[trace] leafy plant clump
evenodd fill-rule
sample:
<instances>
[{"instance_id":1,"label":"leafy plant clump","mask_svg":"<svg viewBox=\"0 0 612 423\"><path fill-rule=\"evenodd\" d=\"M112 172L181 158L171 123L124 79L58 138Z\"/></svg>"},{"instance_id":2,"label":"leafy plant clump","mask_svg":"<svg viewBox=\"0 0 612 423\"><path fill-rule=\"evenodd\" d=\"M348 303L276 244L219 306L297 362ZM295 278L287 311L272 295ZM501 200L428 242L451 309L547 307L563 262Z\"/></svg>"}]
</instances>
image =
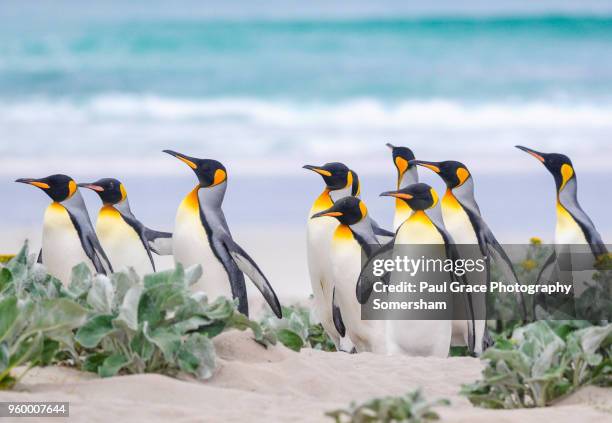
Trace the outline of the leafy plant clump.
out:
<instances>
[{"instance_id":1,"label":"leafy plant clump","mask_svg":"<svg viewBox=\"0 0 612 423\"><path fill-rule=\"evenodd\" d=\"M605 326L592 326L586 321L539 321L516 329L509 340L498 339L494 347L488 349L481 358L489 362L482 373L483 379L472 384L463 386L462 392L475 405L487 408L518 408L546 406L573 392L581 386L591 384L612 385L612 323Z\"/></svg>"},{"instance_id":2,"label":"leafy plant clump","mask_svg":"<svg viewBox=\"0 0 612 423\"><path fill-rule=\"evenodd\" d=\"M45 293L56 291L56 284L40 265L28 261L26 248L9 262L7 266L0 268L0 389L10 389L33 366L50 364L61 350L74 350L73 330L86 322L87 310L75 302L52 295L47 297ZM19 375L15 375L16 367L26 366Z\"/></svg>"},{"instance_id":3,"label":"leafy plant clump","mask_svg":"<svg viewBox=\"0 0 612 423\"><path fill-rule=\"evenodd\" d=\"M279 341L287 347L295 351L299 351L303 348L311 348L326 351L336 351L334 343L325 331L320 323L314 323L311 317L311 313L308 308L298 305L293 305L289 307L282 307L282 312L283 318L279 319L271 313L267 313L260 322L262 328L263 328L265 336L273 342Z\"/></svg>"},{"instance_id":4,"label":"leafy plant clump","mask_svg":"<svg viewBox=\"0 0 612 423\"><path fill-rule=\"evenodd\" d=\"M142 281L134 272L116 273L111 276L93 275L84 264L74 267L71 282L66 288L58 280L47 274L43 266L29 256L26 247L4 267L0 267L0 386L10 386L15 380L10 373L17 366L26 365L31 366L61 362L105 377L123 373L157 372L174 376L181 372L203 379L211 377L216 367L215 351L211 339L226 329L252 330L256 341L265 344L270 341L264 335L259 325L238 312L234 302L224 298L209 303L204 293L191 293L190 286L198 280L202 272L199 265L185 270L180 265L174 270L146 275Z\"/></svg>"},{"instance_id":5,"label":"leafy plant clump","mask_svg":"<svg viewBox=\"0 0 612 423\"><path fill-rule=\"evenodd\" d=\"M396 422L421 423L438 420L440 416L431 408L440 405L449 405L450 401L442 399L431 402L426 400L420 390L416 390L399 397L387 397L371 399L362 404L358 405L354 402L346 409L333 410L324 414L334 419L336 423L379 423Z\"/></svg>"}]
</instances>

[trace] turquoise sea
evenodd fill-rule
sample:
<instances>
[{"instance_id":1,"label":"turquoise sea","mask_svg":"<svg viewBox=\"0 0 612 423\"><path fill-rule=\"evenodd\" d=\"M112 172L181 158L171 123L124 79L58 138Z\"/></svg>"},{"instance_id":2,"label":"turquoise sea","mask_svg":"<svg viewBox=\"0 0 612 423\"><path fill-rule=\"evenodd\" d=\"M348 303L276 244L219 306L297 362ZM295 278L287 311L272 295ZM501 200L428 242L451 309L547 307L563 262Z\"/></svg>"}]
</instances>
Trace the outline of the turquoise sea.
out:
<instances>
[{"instance_id":1,"label":"turquoise sea","mask_svg":"<svg viewBox=\"0 0 612 423\"><path fill-rule=\"evenodd\" d=\"M89 179L107 175L135 180L142 187L155 178L188 178L187 170L159 152L166 148L223 161L237 178L247 181L298 180L299 191L309 199L319 188L301 172L301 164L342 160L373 181L385 181L393 172L385 142L411 146L419 157L431 160L454 159L464 161L490 188L503 181L512 185L513 173L532 174L544 193L551 189L548 175L513 145L567 153L590 184L582 190L595 205L597 181L610 179L612 119L612 6L604 2L455 2L443 1L427 7L411 1L351 2L194 2L94 2L85 4L63 0L26 3L7 0L0 8L0 193L16 194L11 179L62 172ZM25 202L14 213L16 222L30 219ZM289 207L290 222L302 221ZM509 192L520 193L518 185Z\"/></svg>"}]
</instances>

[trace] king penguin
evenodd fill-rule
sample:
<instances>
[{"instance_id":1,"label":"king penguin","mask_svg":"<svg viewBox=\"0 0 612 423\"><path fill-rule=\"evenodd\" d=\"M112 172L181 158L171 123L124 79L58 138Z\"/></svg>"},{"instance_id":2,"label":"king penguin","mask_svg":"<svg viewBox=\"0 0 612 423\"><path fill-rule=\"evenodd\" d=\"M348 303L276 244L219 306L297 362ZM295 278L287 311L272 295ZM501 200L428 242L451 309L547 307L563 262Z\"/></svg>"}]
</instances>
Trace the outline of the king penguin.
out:
<instances>
[{"instance_id":1,"label":"king penguin","mask_svg":"<svg viewBox=\"0 0 612 423\"><path fill-rule=\"evenodd\" d=\"M334 231L331 244L330 258L332 263L333 297L333 307L339 309L339 315L334 317L334 323L342 320L346 334L350 339L357 352L366 352L385 353L384 322L377 320L361 320L361 308L356 296L356 286L362 267L362 257L368 258L379 248L379 242L373 231L365 203L356 197L348 196L337 201L329 208L312 215L311 219L317 219L331 217L337 220L339 224Z\"/></svg>"},{"instance_id":2,"label":"king penguin","mask_svg":"<svg viewBox=\"0 0 612 423\"><path fill-rule=\"evenodd\" d=\"M331 217L324 217L316 219L309 219L315 214L331 207L335 201L348 196L359 197L361 188L358 175L344 164L337 161L320 166L306 165L302 167L322 176L325 184L324 190L315 200L308 215L307 228L307 255L309 272L314 299L314 308L317 316L325 330L334 342L338 350L348 351L352 349L350 339L341 336L336 329L332 312L330 305L333 298L333 277L331 255L331 244L334 232L338 225L338 221ZM394 234L381 228L374 220L370 218L373 232L377 235L383 237L392 237Z\"/></svg>"},{"instance_id":3,"label":"king penguin","mask_svg":"<svg viewBox=\"0 0 612 423\"><path fill-rule=\"evenodd\" d=\"M65 285L69 285L71 278L72 268L80 263L84 263L97 273L106 274L112 273L113 269L97 237L82 197L75 181L70 177L59 173L45 178L37 179L27 178L17 179L16 182L28 184L40 188L51 198L52 202L45 211L43 226L41 258L42 263L50 274L60 280Z\"/></svg>"},{"instance_id":4,"label":"king penguin","mask_svg":"<svg viewBox=\"0 0 612 423\"><path fill-rule=\"evenodd\" d=\"M445 229L440 210L438 196L434 189L425 183L417 183L396 191L383 192L380 196L389 196L405 201L413 212L407 220L401 224L396 233L392 246L395 255L402 255L401 246L423 245L429 248L438 245L442 248L436 249L436 256L455 260L457 256L454 250L454 242L451 235ZM428 356L447 357L450 349L452 332L452 320L387 320L386 331L386 346L388 354L399 354L415 356Z\"/></svg>"},{"instance_id":5,"label":"king penguin","mask_svg":"<svg viewBox=\"0 0 612 423\"><path fill-rule=\"evenodd\" d=\"M469 282L474 285L488 285L490 281L490 258L493 258L510 283L517 283L518 279L508 256L483 218L474 195L474 182L471 173L463 163L456 161L450 161L432 162L420 160L413 160L411 164L422 166L431 170L440 176L446 185L446 192L441 202L441 208L444 224L458 246L460 256L462 250L472 258L484 258L486 262L486 272L473 272L468 275ZM480 355L492 342L486 328L486 322L482 320L476 320L476 336L475 354ZM463 328L455 328L453 332L467 340L467 322ZM517 297L523 316L519 316L519 320L524 320L526 312L522 296ZM473 249L468 245L478 245L479 251ZM454 338L454 345L459 345L458 340ZM484 313L484 309L477 314Z\"/></svg>"},{"instance_id":6,"label":"king penguin","mask_svg":"<svg viewBox=\"0 0 612 423\"><path fill-rule=\"evenodd\" d=\"M96 224L96 232L101 244L109 258L115 271L127 269L131 267L141 276L156 271L152 252L161 255L172 255L172 234L153 230L146 227L135 217L130 208L126 188L119 180L112 178L104 178L92 183L79 183L79 187L90 189L98 194L103 203L102 207L99 212Z\"/></svg>"},{"instance_id":7,"label":"king penguin","mask_svg":"<svg viewBox=\"0 0 612 423\"><path fill-rule=\"evenodd\" d=\"M544 153L521 146L515 147L526 152L542 163L553 176L556 187L556 210L555 253L550 256L540 273L544 273L548 267L557 264L557 257L566 257L562 253L568 252L568 248L580 254L585 252L581 245L587 246L595 259L608 252L607 248L589 216L583 210L578 201L577 194L577 178L572 162L566 155L554 153ZM574 295L580 295L586 287L575 275L569 279L562 278L562 280L574 280Z\"/></svg>"},{"instance_id":8,"label":"king penguin","mask_svg":"<svg viewBox=\"0 0 612 423\"><path fill-rule=\"evenodd\" d=\"M386 145L391 149L393 162L397 172L397 190L401 189L407 186L418 182L418 174L417 167L410 163L415 157L411 149L405 147L397 146L387 143ZM400 199L396 199L394 216L393 221L393 230L396 231L403 222L410 216L412 212L404 201Z\"/></svg>"},{"instance_id":9,"label":"king penguin","mask_svg":"<svg viewBox=\"0 0 612 423\"><path fill-rule=\"evenodd\" d=\"M206 292L210 300L222 296L237 298L239 311L248 316L248 302L244 274L245 273L257 287L277 317L282 318L281 306L272 287L256 263L233 239L221 207L227 186L227 173L225 168L219 161L208 159L199 159L169 150L163 151L179 159L192 169L198 178L198 183L184 199L178 208L173 236L173 251L176 262L188 266L201 263L203 270L203 276L194 286L194 290L201 290Z\"/></svg>"}]
</instances>

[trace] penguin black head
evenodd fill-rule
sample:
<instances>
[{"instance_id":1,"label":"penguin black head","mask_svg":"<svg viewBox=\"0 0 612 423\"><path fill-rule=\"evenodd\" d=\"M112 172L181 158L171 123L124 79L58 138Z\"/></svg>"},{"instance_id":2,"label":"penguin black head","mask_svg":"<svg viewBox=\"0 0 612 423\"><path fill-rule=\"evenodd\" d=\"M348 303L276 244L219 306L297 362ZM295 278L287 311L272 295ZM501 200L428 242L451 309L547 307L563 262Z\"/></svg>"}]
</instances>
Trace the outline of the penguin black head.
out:
<instances>
[{"instance_id":1,"label":"penguin black head","mask_svg":"<svg viewBox=\"0 0 612 423\"><path fill-rule=\"evenodd\" d=\"M114 205L123 201L127 198L127 192L123 184L119 180L112 178L104 178L92 183L79 183L78 186L92 190L98 194L104 204Z\"/></svg>"},{"instance_id":2,"label":"penguin black head","mask_svg":"<svg viewBox=\"0 0 612 423\"><path fill-rule=\"evenodd\" d=\"M516 148L526 152L534 157L544 165L549 171L553 175L558 192L564 188L568 181L576 177L574 169L571 160L566 155L555 153L544 153L533 150L523 146L516 146Z\"/></svg>"},{"instance_id":3,"label":"penguin black head","mask_svg":"<svg viewBox=\"0 0 612 423\"><path fill-rule=\"evenodd\" d=\"M227 172L225 167L218 161L210 159L200 159L192 157L170 150L164 150L162 151L173 156L184 162L186 164L194 171L199 181L200 187L205 188L209 188L221 184L227 180Z\"/></svg>"},{"instance_id":4,"label":"penguin black head","mask_svg":"<svg viewBox=\"0 0 612 423\"><path fill-rule=\"evenodd\" d=\"M15 182L32 185L41 189L55 202L62 202L72 197L78 188L76 182L69 176L61 174L55 174L42 179L25 178L17 179Z\"/></svg>"},{"instance_id":5,"label":"penguin black head","mask_svg":"<svg viewBox=\"0 0 612 423\"><path fill-rule=\"evenodd\" d=\"M317 213L310 217L312 218L316 218L325 216L334 217L341 223L345 225L352 225L357 223L367 216L367 209L364 202L359 199L359 198L351 196L347 196L335 202L332 207Z\"/></svg>"},{"instance_id":6,"label":"penguin black head","mask_svg":"<svg viewBox=\"0 0 612 423\"><path fill-rule=\"evenodd\" d=\"M425 210L434 207L438 201L438 195L432 187L424 183L416 183L399 190L380 193L380 196L389 196L401 199L413 210L416 211Z\"/></svg>"},{"instance_id":7,"label":"penguin black head","mask_svg":"<svg viewBox=\"0 0 612 423\"><path fill-rule=\"evenodd\" d=\"M450 161L432 162L420 160L412 160L411 164L422 166L431 170L438 174L443 180L448 188L452 189L463 185L465 182L471 175L467 168L463 163L456 161Z\"/></svg>"},{"instance_id":8,"label":"penguin black head","mask_svg":"<svg viewBox=\"0 0 612 423\"><path fill-rule=\"evenodd\" d=\"M351 185L352 195L359 195L360 188L359 187L359 180L357 174L342 163L337 162L333 162L320 166L304 165L303 168L316 172L322 176L327 187L331 191L342 189Z\"/></svg>"},{"instance_id":9,"label":"penguin black head","mask_svg":"<svg viewBox=\"0 0 612 423\"><path fill-rule=\"evenodd\" d=\"M385 144L392 150L392 155L393 161L398 173L398 177L401 181L401 179L407 170L412 166L410 162L415 159L414 153L408 147L394 146L389 143Z\"/></svg>"}]
</instances>

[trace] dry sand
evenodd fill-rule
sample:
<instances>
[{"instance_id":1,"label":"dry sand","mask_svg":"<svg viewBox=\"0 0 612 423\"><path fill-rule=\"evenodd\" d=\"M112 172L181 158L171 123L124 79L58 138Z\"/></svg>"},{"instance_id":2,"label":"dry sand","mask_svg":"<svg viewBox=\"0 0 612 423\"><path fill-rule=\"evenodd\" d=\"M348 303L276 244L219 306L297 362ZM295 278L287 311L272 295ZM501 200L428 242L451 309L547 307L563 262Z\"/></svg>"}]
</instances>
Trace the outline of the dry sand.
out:
<instances>
[{"instance_id":1,"label":"dry sand","mask_svg":"<svg viewBox=\"0 0 612 423\"><path fill-rule=\"evenodd\" d=\"M225 422L231 421L268 422L302 421L307 422L332 421L323 415L324 411L348 405L352 400L363 401L374 396L397 395L421 386L428 399L449 398L453 404L449 407L437 407L443 421L473 423L484 422L597 422L612 421L612 390L592 387L586 388L554 407L525 410L487 410L474 407L458 393L461 384L475 381L481 370L481 362L472 358L415 358L382 356L368 353L353 355L306 350L296 353L281 346L265 349L251 340L250 333L233 331L221 335L215 339L220 365L219 370L211 380L202 383L191 380L179 380L159 375L138 375L99 379L94 375L65 368L54 367L33 369L12 392L1 392L2 401L70 401L71 421L97 422L120 421Z\"/></svg>"}]
</instances>

